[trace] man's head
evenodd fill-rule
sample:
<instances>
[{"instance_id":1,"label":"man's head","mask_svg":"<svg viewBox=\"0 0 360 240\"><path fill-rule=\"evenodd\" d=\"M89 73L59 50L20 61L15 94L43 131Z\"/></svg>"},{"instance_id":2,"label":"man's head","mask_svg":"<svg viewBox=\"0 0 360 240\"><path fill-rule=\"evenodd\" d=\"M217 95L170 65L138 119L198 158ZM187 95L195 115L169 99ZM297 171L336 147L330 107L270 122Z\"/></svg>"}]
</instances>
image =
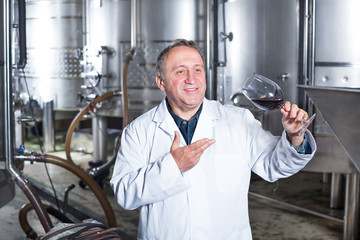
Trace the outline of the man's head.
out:
<instances>
[{"instance_id":1,"label":"man's head","mask_svg":"<svg viewBox=\"0 0 360 240\"><path fill-rule=\"evenodd\" d=\"M202 103L205 96L206 84L205 74L204 59L200 51L195 42L180 39L175 41L161 52L158 58L156 67L157 71L156 80L158 87L163 91L165 91L169 105L175 114L185 119L191 118L196 112Z\"/></svg>"},{"instance_id":2,"label":"man's head","mask_svg":"<svg viewBox=\"0 0 360 240\"><path fill-rule=\"evenodd\" d=\"M160 76L163 80L164 78L164 62L170 50L174 48L175 47L182 46L186 46L194 49L198 52L201 57L203 61L204 67L205 65L205 59L201 51L195 41L182 39L176 39L168 46L164 49L162 51L158 56L156 62L156 75Z\"/></svg>"}]
</instances>

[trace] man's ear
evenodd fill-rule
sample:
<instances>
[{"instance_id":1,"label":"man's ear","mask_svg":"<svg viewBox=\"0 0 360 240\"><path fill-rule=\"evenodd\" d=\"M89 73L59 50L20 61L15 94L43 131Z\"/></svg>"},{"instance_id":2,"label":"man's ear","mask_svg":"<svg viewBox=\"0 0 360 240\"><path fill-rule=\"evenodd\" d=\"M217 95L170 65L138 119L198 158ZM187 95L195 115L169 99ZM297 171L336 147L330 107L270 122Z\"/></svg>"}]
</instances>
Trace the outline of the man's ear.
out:
<instances>
[{"instance_id":1,"label":"man's ear","mask_svg":"<svg viewBox=\"0 0 360 240\"><path fill-rule=\"evenodd\" d=\"M158 86L160 90L165 91L164 82L162 78L158 75L156 75L156 80L157 86Z\"/></svg>"}]
</instances>

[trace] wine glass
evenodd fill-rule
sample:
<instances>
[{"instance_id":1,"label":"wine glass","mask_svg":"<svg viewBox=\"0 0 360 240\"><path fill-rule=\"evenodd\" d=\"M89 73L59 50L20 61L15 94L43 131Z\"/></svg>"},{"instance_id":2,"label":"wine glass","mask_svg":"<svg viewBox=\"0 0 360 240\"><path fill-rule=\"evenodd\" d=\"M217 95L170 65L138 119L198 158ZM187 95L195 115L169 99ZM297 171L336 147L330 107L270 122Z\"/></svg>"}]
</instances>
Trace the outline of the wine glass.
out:
<instances>
[{"instance_id":1,"label":"wine glass","mask_svg":"<svg viewBox=\"0 0 360 240\"><path fill-rule=\"evenodd\" d=\"M273 81L261 75L254 73L248 77L243 86L242 89L243 94L257 107L263 110L272 110L282 108L284 108L284 97L282 89ZM303 126L299 134L300 135L305 131L308 126L312 121L315 118L316 114L314 114L307 120L302 120L302 124Z\"/></svg>"}]
</instances>

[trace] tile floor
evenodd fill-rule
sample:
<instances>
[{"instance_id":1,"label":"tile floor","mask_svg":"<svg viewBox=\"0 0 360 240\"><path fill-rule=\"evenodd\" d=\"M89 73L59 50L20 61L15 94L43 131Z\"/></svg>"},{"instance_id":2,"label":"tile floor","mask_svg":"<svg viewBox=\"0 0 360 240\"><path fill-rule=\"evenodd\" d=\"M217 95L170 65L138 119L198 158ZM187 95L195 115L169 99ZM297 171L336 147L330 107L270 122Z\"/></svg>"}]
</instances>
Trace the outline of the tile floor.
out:
<instances>
[{"instance_id":1,"label":"tile floor","mask_svg":"<svg viewBox=\"0 0 360 240\"><path fill-rule=\"evenodd\" d=\"M297 239L301 240L312 239L335 240L342 239L343 226L339 223L292 209L287 208L283 205L266 200L250 195L249 200L250 218L254 240L293 240ZM250 187L251 191L317 211L331 215L338 218L342 218L343 210L329 210L329 184L322 182L322 173L300 172L294 176L274 183L268 183L254 177ZM74 183L77 187L69 193L69 204L95 219L106 223L103 211L97 199L91 191L78 186L79 179L68 171L53 165L47 165L59 199L63 199L64 188ZM0 226L1 230L0 240L16 240L27 239L19 224L18 215L21 206L28 202L23 192L16 185L16 196L12 201L0 209ZM129 239L136 239L138 216L138 211L125 211L116 204L111 190L105 178L104 191L109 200L116 215L118 228L129 236ZM51 188L45 172L45 167L43 163L25 163L24 174L31 182L51 193ZM41 237L44 233L35 213L31 211L28 215L28 220L32 227ZM90 154L78 153L72 153L72 157L77 164L85 166L91 158ZM61 157L65 155L62 147L57 146L57 151L53 154ZM57 220L53 219L55 225Z\"/></svg>"}]
</instances>

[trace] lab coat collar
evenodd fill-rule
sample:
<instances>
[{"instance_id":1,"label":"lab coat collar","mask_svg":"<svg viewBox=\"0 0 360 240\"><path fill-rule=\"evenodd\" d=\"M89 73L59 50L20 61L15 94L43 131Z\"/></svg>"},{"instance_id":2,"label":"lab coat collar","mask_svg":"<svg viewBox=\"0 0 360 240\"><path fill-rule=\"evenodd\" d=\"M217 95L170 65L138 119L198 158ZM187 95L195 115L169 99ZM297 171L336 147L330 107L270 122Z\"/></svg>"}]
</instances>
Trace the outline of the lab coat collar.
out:
<instances>
[{"instance_id":1,"label":"lab coat collar","mask_svg":"<svg viewBox=\"0 0 360 240\"><path fill-rule=\"evenodd\" d=\"M153 117L153 121L156 122L160 129L161 129L173 137L174 135L174 131L179 131L174 120L171 115L167 109L166 102L166 100L165 97L159 105Z\"/></svg>"}]
</instances>

